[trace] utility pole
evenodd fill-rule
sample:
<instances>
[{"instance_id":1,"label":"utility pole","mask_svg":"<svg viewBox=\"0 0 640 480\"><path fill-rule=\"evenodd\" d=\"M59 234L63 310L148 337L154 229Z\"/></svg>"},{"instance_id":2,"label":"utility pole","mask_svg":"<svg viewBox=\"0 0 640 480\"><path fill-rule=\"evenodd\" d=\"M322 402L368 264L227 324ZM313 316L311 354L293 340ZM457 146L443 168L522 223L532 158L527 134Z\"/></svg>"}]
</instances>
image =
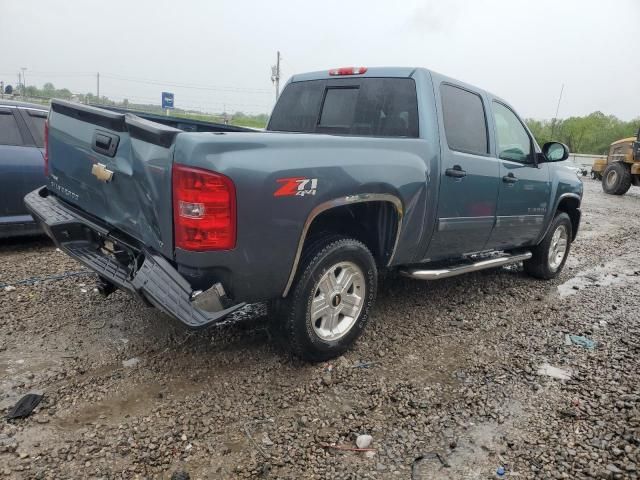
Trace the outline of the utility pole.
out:
<instances>
[{"instance_id":1,"label":"utility pole","mask_svg":"<svg viewBox=\"0 0 640 480\"><path fill-rule=\"evenodd\" d=\"M559 111L560 104L564 88L564 84L562 84L557 106L554 119L553 120L552 124L551 139L549 140L553 140L555 128Z\"/></svg>"},{"instance_id":2,"label":"utility pole","mask_svg":"<svg viewBox=\"0 0 640 480\"><path fill-rule=\"evenodd\" d=\"M0 81L0 98L4 98L4 82L2 81Z\"/></svg>"},{"instance_id":3,"label":"utility pole","mask_svg":"<svg viewBox=\"0 0 640 480\"><path fill-rule=\"evenodd\" d=\"M272 66L272 74L271 79L275 86L276 93L275 97L277 102L279 95L280 73L280 64L281 56L279 51L277 51L277 61L275 66Z\"/></svg>"},{"instance_id":4,"label":"utility pole","mask_svg":"<svg viewBox=\"0 0 640 480\"><path fill-rule=\"evenodd\" d=\"M22 84L23 88L22 91L23 97L26 97L26 77L25 75L26 67L21 67L22 73Z\"/></svg>"},{"instance_id":5,"label":"utility pole","mask_svg":"<svg viewBox=\"0 0 640 480\"><path fill-rule=\"evenodd\" d=\"M98 71L97 76L97 102L100 103L100 75Z\"/></svg>"}]
</instances>

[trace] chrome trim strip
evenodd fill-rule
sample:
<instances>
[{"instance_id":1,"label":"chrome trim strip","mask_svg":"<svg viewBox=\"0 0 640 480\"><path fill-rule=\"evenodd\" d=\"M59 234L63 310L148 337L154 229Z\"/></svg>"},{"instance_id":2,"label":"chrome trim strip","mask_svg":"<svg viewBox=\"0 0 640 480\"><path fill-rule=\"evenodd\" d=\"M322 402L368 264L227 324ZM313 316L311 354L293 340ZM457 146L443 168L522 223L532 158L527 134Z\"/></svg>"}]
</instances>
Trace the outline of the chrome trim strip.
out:
<instances>
[{"instance_id":1,"label":"chrome trim strip","mask_svg":"<svg viewBox=\"0 0 640 480\"><path fill-rule=\"evenodd\" d=\"M539 226L543 224L544 220L544 215L523 215L501 216L496 216L496 227L507 226L519 226L523 225L530 226Z\"/></svg>"},{"instance_id":2,"label":"chrome trim strip","mask_svg":"<svg viewBox=\"0 0 640 480\"><path fill-rule=\"evenodd\" d=\"M17 109L29 110L43 113L47 113L50 111L44 107L42 109L31 107L16 105L4 105L0 102L0 108Z\"/></svg>"},{"instance_id":3,"label":"chrome trim strip","mask_svg":"<svg viewBox=\"0 0 640 480\"><path fill-rule=\"evenodd\" d=\"M442 217L438 219L438 224L437 228L438 232L449 231L462 231L475 228L479 225L484 225L484 224L493 226L495 220L495 216L477 216L475 217Z\"/></svg>"},{"instance_id":4,"label":"chrome trim strip","mask_svg":"<svg viewBox=\"0 0 640 480\"><path fill-rule=\"evenodd\" d=\"M434 280L451 277L467 273L510 264L529 259L532 257L532 253L528 251L520 254L507 255L500 257L486 260L482 260L471 264L456 266L451 268L433 269L420 269L400 270L401 274L408 277L421 280Z\"/></svg>"},{"instance_id":5,"label":"chrome trim strip","mask_svg":"<svg viewBox=\"0 0 640 480\"><path fill-rule=\"evenodd\" d=\"M323 212L332 208L350 204L379 201L392 203L396 210L398 217L398 222L396 236L391 254L387 263L387 267L393 261L398 243L403 219L403 208L401 200L394 195L388 194L368 193L360 194L341 197L322 203L312 209L305 222L302 230L293 264L285 289L282 295L283 298L287 296L293 283L300 259L304 243L309 229L314 219Z\"/></svg>"}]
</instances>

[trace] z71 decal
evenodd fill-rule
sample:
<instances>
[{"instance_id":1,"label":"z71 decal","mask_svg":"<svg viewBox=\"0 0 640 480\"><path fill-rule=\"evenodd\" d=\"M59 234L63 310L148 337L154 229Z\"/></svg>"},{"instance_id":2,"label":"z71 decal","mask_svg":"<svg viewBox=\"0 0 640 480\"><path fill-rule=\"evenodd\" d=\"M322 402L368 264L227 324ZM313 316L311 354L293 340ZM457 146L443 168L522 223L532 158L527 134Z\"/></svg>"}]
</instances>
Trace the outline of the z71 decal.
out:
<instances>
[{"instance_id":1,"label":"z71 decal","mask_svg":"<svg viewBox=\"0 0 640 480\"><path fill-rule=\"evenodd\" d=\"M317 178L292 177L290 178L285 178L277 179L276 182L283 185L274 192L274 197L296 196L315 195L317 187Z\"/></svg>"}]
</instances>

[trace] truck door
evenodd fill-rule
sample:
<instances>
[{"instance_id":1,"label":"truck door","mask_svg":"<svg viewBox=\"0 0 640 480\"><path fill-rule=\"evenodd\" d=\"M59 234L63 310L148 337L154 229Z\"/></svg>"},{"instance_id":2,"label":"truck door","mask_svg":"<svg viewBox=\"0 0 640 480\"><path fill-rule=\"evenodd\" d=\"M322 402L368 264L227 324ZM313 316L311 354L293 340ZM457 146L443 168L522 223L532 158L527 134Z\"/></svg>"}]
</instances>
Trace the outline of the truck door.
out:
<instances>
[{"instance_id":1,"label":"truck door","mask_svg":"<svg viewBox=\"0 0 640 480\"><path fill-rule=\"evenodd\" d=\"M539 236L544 226L544 218L549 206L550 193L549 168L547 162L537 165L534 161L535 149L533 139L518 116L505 104L493 100L491 107L496 137L496 152L500 165L500 187L496 217L496 225L487 246L496 249L505 249L532 244Z\"/></svg>"},{"instance_id":2,"label":"truck door","mask_svg":"<svg viewBox=\"0 0 640 480\"><path fill-rule=\"evenodd\" d=\"M439 87L439 110L440 124L445 126L441 133L441 154L440 185L437 219L433 236L426 255L426 260L436 260L480 251L484 249L493 227L495 220L500 168L499 161L491 155L485 103L481 95L467 88L447 83L441 83Z\"/></svg>"},{"instance_id":3,"label":"truck door","mask_svg":"<svg viewBox=\"0 0 640 480\"><path fill-rule=\"evenodd\" d=\"M0 204L0 218L4 217L4 221L11 222L28 222L32 220L24 205L23 199L25 194L46 183L44 175L44 163L42 153L36 148L29 132L23 123L17 108L0 107L0 196L2 200Z\"/></svg>"}]
</instances>

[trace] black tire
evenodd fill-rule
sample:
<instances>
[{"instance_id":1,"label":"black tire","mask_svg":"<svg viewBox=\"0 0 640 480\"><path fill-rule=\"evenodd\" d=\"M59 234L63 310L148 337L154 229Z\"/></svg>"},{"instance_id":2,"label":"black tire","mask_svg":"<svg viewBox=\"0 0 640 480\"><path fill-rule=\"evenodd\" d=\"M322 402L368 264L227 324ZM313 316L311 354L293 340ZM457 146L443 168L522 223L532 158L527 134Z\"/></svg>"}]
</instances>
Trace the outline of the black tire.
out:
<instances>
[{"instance_id":1,"label":"black tire","mask_svg":"<svg viewBox=\"0 0 640 480\"><path fill-rule=\"evenodd\" d=\"M623 195L631 188L632 178L630 170L626 165L620 162L615 162L606 167L602 175L602 186L605 193L615 195Z\"/></svg>"},{"instance_id":2,"label":"black tire","mask_svg":"<svg viewBox=\"0 0 640 480\"><path fill-rule=\"evenodd\" d=\"M572 226L570 218L568 214L563 212L558 212L554 218L545 236L541 242L532 249L532 258L523 262L524 269L526 273L536 278L548 280L554 278L561 272L568 257L570 251L572 235ZM551 263L549 257L550 252L554 235L561 226L566 229L567 241L566 250L560 264L554 267Z\"/></svg>"},{"instance_id":3,"label":"black tire","mask_svg":"<svg viewBox=\"0 0 640 480\"><path fill-rule=\"evenodd\" d=\"M319 362L334 358L344 353L356 340L369 322L370 312L376 299L378 274L375 261L371 253L364 244L352 238L326 236L314 241L304 250L292 288L286 298L278 302L278 319L281 323L281 332L291 352L306 361ZM360 269L365 290L361 309L352 326L337 340L325 340L319 336L311 323L311 306L317 292L320 279L333 267L343 262L350 262Z\"/></svg>"}]
</instances>

